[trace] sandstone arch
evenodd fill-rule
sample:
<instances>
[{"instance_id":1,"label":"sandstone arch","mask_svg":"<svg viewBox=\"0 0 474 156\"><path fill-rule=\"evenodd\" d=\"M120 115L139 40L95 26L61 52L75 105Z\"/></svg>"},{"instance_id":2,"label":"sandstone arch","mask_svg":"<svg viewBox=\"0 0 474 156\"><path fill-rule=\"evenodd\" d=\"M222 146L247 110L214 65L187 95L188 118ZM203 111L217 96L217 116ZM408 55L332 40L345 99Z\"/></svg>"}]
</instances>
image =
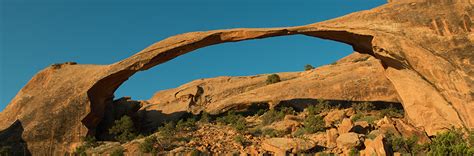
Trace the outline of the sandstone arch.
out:
<instances>
[{"instance_id":1,"label":"sandstone arch","mask_svg":"<svg viewBox=\"0 0 474 156\"><path fill-rule=\"evenodd\" d=\"M412 124L423 129L430 135L452 126L474 128L474 96L473 92L474 62L473 50L474 34L459 25L467 11L471 21L474 16L472 5L466 0L446 4L439 2L415 0L404 0L390 3L368 11L363 11L328 21L302 26L278 28L242 29L219 30L203 32L195 32L177 35L156 43L126 59L110 65L81 65L70 64L56 65L43 70L33 77L30 81L17 95L0 115L0 129L4 130L17 120L21 121L23 129L22 138L28 145L28 149L33 153L44 154L70 152L81 136L94 133L94 129L101 120L106 105L111 102L115 90L134 73L145 70L196 49L220 43L298 34L334 40L352 45L355 50L372 55L381 61L385 68L385 75L393 84ZM432 28L430 21L439 17L443 20L443 28ZM450 34L440 35L436 32L443 29L452 30ZM431 12L444 13L441 17Z\"/></svg>"}]
</instances>

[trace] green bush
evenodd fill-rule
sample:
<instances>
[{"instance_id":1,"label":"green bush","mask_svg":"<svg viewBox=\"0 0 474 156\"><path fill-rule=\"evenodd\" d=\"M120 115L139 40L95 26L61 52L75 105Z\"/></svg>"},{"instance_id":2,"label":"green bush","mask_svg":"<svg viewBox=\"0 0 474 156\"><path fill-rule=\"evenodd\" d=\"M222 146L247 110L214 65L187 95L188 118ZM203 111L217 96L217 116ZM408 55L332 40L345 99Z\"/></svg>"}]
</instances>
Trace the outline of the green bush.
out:
<instances>
[{"instance_id":1,"label":"green bush","mask_svg":"<svg viewBox=\"0 0 474 156\"><path fill-rule=\"evenodd\" d=\"M375 121L381 118L380 117L380 116L365 115L365 117L363 114L359 113L356 114L350 119L354 122L361 121L365 121L370 124L374 124Z\"/></svg>"},{"instance_id":2,"label":"green bush","mask_svg":"<svg viewBox=\"0 0 474 156\"><path fill-rule=\"evenodd\" d=\"M179 120L177 124L176 125L176 129L180 131L191 131L196 129L196 119L194 118L189 118L187 119L183 119Z\"/></svg>"},{"instance_id":3,"label":"green bush","mask_svg":"<svg viewBox=\"0 0 474 156\"><path fill-rule=\"evenodd\" d=\"M124 147L120 147L120 148L114 150L110 155L111 156L124 156L124 152L125 152L123 148Z\"/></svg>"},{"instance_id":4,"label":"green bush","mask_svg":"<svg viewBox=\"0 0 474 156\"><path fill-rule=\"evenodd\" d=\"M238 135L234 137L234 141L239 144L243 146L245 145L246 141L246 140L242 135Z\"/></svg>"},{"instance_id":5,"label":"green bush","mask_svg":"<svg viewBox=\"0 0 474 156\"><path fill-rule=\"evenodd\" d=\"M161 147L160 143L157 138L156 136L151 136L146 138L145 138L144 142L142 142L139 146L140 151L144 153L156 153L160 151L162 149L158 148Z\"/></svg>"},{"instance_id":6,"label":"green bush","mask_svg":"<svg viewBox=\"0 0 474 156\"><path fill-rule=\"evenodd\" d=\"M415 155L421 152L422 152L422 146L417 144L418 140L418 137L414 136L413 136L409 138L404 138L400 136L396 136L391 133L389 133L386 135L386 139L389 145L392 149L395 152L399 152L403 154L408 154Z\"/></svg>"},{"instance_id":7,"label":"green bush","mask_svg":"<svg viewBox=\"0 0 474 156\"><path fill-rule=\"evenodd\" d=\"M380 116L383 117L385 116L393 118L401 118L405 115L404 114L403 110L397 109L395 107L391 106L390 107L380 110Z\"/></svg>"},{"instance_id":8,"label":"green bush","mask_svg":"<svg viewBox=\"0 0 474 156\"><path fill-rule=\"evenodd\" d=\"M83 146L79 146L78 148L77 146L74 152L74 155L81 156L87 156L86 149L87 151L87 148Z\"/></svg>"},{"instance_id":9,"label":"green bush","mask_svg":"<svg viewBox=\"0 0 474 156\"><path fill-rule=\"evenodd\" d=\"M281 81L279 75L275 74L272 74L268 76L266 82L266 84L270 84L277 83Z\"/></svg>"},{"instance_id":10,"label":"green bush","mask_svg":"<svg viewBox=\"0 0 474 156\"><path fill-rule=\"evenodd\" d=\"M268 125L272 123L277 121L281 121L287 114L295 114L295 112L292 107L282 107L280 108L272 109L268 111L261 116L263 126L264 125Z\"/></svg>"},{"instance_id":11,"label":"green bush","mask_svg":"<svg viewBox=\"0 0 474 156\"><path fill-rule=\"evenodd\" d=\"M199 122L202 123L208 123L212 120L211 119L208 113L206 112L202 112L200 118Z\"/></svg>"},{"instance_id":12,"label":"green bush","mask_svg":"<svg viewBox=\"0 0 474 156\"><path fill-rule=\"evenodd\" d=\"M175 128L176 130L176 124L172 121L168 122L166 122L163 126L158 128L158 131L160 135L167 138L169 137L173 137L176 133Z\"/></svg>"},{"instance_id":13,"label":"green bush","mask_svg":"<svg viewBox=\"0 0 474 156\"><path fill-rule=\"evenodd\" d=\"M306 130L303 128L299 128L294 132L293 132L292 136L297 137L301 136L305 134L306 134Z\"/></svg>"},{"instance_id":14,"label":"green bush","mask_svg":"<svg viewBox=\"0 0 474 156\"><path fill-rule=\"evenodd\" d=\"M244 118L240 118L237 122L231 125L235 130L241 133L243 133L247 131L247 127L246 125L247 123L245 119Z\"/></svg>"},{"instance_id":15,"label":"green bush","mask_svg":"<svg viewBox=\"0 0 474 156\"><path fill-rule=\"evenodd\" d=\"M332 109L332 107L329 103L329 102L322 99L318 99L318 100L317 104L313 105L311 105L308 107L306 109L308 113L308 115L317 115L322 112L325 111Z\"/></svg>"},{"instance_id":16,"label":"green bush","mask_svg":"<svg viewBox=\"0 0 474 156\"><path fill-rule=\"evenodd\" d=\"M429 150L428 154L431 155L474 155L474 147L468 145L468 141L466 141L461 130L457 129L451 129L451 130L441 133L437 135L436 136L429 145Z\"/></svg>"},{"instance_id":17,"label":"green bush","mask_svg":"<svg viewBox=\"0 0 474 156\"><path fill-rule=\"evenodd\" d=\"M245 118L241 115L236 114L235 111L228 111L227 115L220 117L216 119L217 122L222 123L226 125L230 125L231 126L239 132L244 132L247 130L246 123L247 125Z\"/></svg>"},{"instance_id":18,"label":"green bush","mask_svg":"<svg viewBox=\"0 0 474 156\"><path fill-rule=\"evenodd\" d=\"M312 65L308 64L304 66L306 72L307 71L314 69L314 67Z\"/></svg>"},{"instance_id":19,"label":"green bush","mask_svg":"<svg viewBox=\"0 0 474 156\"><path fill-rule=\"evenodd\" d=\"M369 102L363 102L361 103L353 103L352 106L357 113L361 112L365 113L371 111L375 109L375 105L373 103Z\"/></svg>"},{"instance_id":20,"label":"green bush","mask_svg":"<svg viewBox=\"0 0 474 156\"><path fill-rule=\"evenodd\" d=\"M360 151L356 148L352 148L349 152L349 156L359 156L360 155Z\"/></svg>"},{"instance_id":21,"label":"green bush","mask_svg":"<svg viewBox=\"0 0 474 156\"><path fill-rule=\"evenodd\" d=\"M121 142L122 143L133 140L137 135L136 136L134 125L132 119L128 116L124 116L120 119L115 121L115 125L113 126L109 129L109 133L115 136L115 139Z\"/></svg>"},{"instance_id":22,"label":"green bush","mask_svg":"<svg viewBox=\"0 0 474 156\"><path fill-rule=\"evenodd\" d=\"M83 143L81 146L75 148L77 149L73 152L77 155L84 156L86 155L86 150L90 148L93 148L99 146L99 143L97 142L95 137L91 136L87 136L80 139L84 142Z\"/></svg>"},{"instance_id":23,"label":"green bush","mask_svg":"<svg viewBox=\"0 0 474 156\"><path fill-rule=\"evenodd\" d=\"M317 115L313 115L306 118L303 123L304 129L306 133L313 133L326 130L325 129L325 123L322 116Z\"/></svg>"}]
</instances>

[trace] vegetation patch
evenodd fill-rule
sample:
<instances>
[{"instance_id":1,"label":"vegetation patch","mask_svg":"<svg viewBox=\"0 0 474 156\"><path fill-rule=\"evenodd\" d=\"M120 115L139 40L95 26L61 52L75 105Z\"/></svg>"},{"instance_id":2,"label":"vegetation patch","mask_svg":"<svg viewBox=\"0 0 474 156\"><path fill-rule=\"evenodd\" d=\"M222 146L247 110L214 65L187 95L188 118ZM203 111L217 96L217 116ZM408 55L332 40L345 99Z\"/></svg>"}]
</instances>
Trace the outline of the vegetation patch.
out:
<instances>
[{"instance_id":1,"label":"vegetation patch","mask_svg":"<svg viewBox=\"0 0 474 156\"><path fill-rule=\"evenodd\" d=\"M264 125L268 125L272 123L277 121L281 121L287 115L291 114L292 115L296 113L292 107L279 107L281 108L272 109L266 112L261 116L263 126Z\"/></svg>"},{"instance_id":2,"label":"vegetation patch","mask_svg":"<svg viewBox=\"0 0 474 156\"><path fill-rule=\"evenodd\" d=\"M115 136L115 139L122 143L133 140L133 139L137 137L136 132L132 119L128 116L124 115L121 119L115 121L115 124L109 129L109 133Z\"/></svg>"},{"instance_id":3,"label":"vegetation patch","mask_svg":"<svg viewBox=\"0 0 474 156\"><path fill-rule=\"evenodd\" d=\"M305 71L308 71L313 69L316 67L311 66L313 65L308 64L304 66Z\"/></svg>"},{"instance_id":4,"label":"vegetation patch","mask_svg":"<svg viewBox=\"0 0 474 156\"><path fill-rule=\"evenodd\" d=\"M266 82L266 84L272 84L277 83L281 81L280 76L276 74L272 74L268 76Z\"/></svg>"}]
</instances>

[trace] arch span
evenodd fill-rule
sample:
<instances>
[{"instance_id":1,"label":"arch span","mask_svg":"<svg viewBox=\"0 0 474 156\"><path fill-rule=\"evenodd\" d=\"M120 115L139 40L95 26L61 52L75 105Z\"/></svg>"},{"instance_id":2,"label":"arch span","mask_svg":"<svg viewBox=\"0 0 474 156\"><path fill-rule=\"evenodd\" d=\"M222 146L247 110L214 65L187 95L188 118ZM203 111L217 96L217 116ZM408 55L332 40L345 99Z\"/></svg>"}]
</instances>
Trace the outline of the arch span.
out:
<instances>
[{"instance_id":1,"label":"arch span","mask_svg":"<svg viewBox=\"0 0 474 156\"><path fill-rule=\"evenodd\" d=\"M472 51L474 25L458 25L466 21L473 21L473 7L468 0L461 0L446 4L439 1L413 0L400 0L369 10L355 13L331 20L303 26L265 29L236 29L186 33L165 39L122 61L109 65L56 64L41 71L33 77L0 114L0 130L8 128L18 119L23 126L22 138L28 145L29 150L40 155L51 155L67 151L73 151L75 143L79 142L81 137L92 132L102 118L106 104L112 100L114 92L120 85L136 72L147 69L199 48L221 43L297 34L329 39L349 44L357 51L370 54L381 61L385 68L384 73L394 87L405 110L408 119L414 126L425 129L429 136L452 126L474 128L474 83L472 79L474 66L472 62L474 55ZM467 12L469 19L463 18ZM441 31L450 33L436 33ZM436 24L442 21L442 25Z\"/></svg>"}]
</instances>

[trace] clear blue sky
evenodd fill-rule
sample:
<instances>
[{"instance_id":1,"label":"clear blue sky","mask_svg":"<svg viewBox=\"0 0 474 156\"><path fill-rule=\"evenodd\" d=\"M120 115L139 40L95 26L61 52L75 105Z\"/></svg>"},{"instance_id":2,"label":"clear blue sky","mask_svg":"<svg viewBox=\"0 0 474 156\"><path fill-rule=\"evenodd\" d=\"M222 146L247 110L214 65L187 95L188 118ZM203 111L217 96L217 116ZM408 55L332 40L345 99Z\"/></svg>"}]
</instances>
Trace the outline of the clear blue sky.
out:
<instances>
[{"instance_id":1,"label":"clear blue sky","mask_svg":"<svg viewBox=\"0 0 474 156\"><path fill-rule=\"evenodd\" d=\"M375 7L384 4L386 0L290 0L286 1L276 0L245 0L241 1L227 0L151 0L147 1L129 0L24 0L0 0L0 111L4 108L16 94L37 72L51 64L69 61L73 61L83 64L108 64L121 60L130 56L151 44L167 37L184 32L243 27L270 27L304 25L337 17L350 13ZM157 91L178 86L195 79L229 75L233 76L302 70L305 63L317 66L328 64L352 52L352 47L340 43L303 36L291 36L224 44L203 48L143 72L138 73L130 79L116 92L116 96L130 96L134 99L147 99Z\"/></svg>"}]
</instances>

